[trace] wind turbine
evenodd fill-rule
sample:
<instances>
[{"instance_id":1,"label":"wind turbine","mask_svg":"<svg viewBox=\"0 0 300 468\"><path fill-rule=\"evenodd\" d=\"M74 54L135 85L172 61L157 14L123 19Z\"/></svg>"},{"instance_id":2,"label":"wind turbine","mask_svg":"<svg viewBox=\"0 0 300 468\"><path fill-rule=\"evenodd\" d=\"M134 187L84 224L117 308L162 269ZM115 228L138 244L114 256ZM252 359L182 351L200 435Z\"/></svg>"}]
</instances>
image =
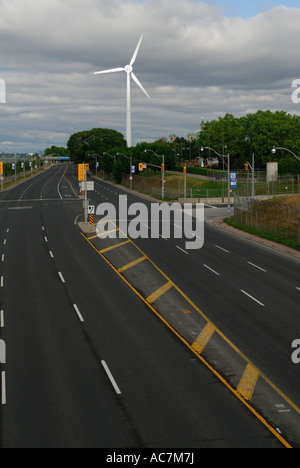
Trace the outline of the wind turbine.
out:
<instances>
[{"instance_id":1,"label":"wind turbine","mask_svg":"<svg viewBox=\"0 0 300 468\"><path fill-rule=\"evenodd\" d=\"M133 66L136 60L142 40L143 40L143 34L139 41L135 51L129 64L124 67L126 68L117 68L109 70L101 71L94 73L94 75L102 74L106 74L120 72L125 71L127 75L127 108L126 131L126 138L128 147L132 146L131 118L131 77L143 92L144 92L148 99L151 99L149 95L136 76L133 72Z\"/></svg>"}]
</instances>

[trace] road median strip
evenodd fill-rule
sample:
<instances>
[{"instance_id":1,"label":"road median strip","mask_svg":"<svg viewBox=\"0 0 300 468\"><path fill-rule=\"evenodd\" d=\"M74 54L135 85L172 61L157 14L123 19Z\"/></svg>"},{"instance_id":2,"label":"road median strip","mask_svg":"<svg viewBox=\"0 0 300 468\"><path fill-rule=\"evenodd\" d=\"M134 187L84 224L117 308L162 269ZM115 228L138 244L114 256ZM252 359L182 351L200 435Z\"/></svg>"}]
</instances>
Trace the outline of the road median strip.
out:
<instances>
[{"instance_id":1,"label":"road median strip","mask_svg":"<svg viewBox=\"0 0 300 468\"><path fill-rule=\"evenodd\" d=\"M104 239L97 236L89 238L82 233L84 238L103 260L107 262L110 266L145 303L184 343L276 437L287 447L291 447L290 442L300 447L300 409L269 380L205 315L160 269L129 237L121 243L116 239ZM284 414L278 410L278 405L286 410ZM183 310L190 312L182 314Z\"/></svg>"}]
</instances>

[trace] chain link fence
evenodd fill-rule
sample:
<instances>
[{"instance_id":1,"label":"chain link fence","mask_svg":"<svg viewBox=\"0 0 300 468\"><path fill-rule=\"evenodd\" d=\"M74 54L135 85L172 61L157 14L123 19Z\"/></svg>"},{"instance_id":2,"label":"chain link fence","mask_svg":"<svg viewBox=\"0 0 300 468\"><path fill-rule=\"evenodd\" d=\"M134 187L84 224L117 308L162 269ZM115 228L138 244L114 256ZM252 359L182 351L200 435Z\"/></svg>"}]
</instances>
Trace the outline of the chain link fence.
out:
<instances>
[{"instance_id":1,"label":"chain link fence","mask_svg":"<svg viewBox=\"0 0 300 468\"><path fill-rule=\"evenodd\" d=\"M235 196L235 203L234 218L237 223L254 229L264 234L269 234L275 238L287 241L293 241L299 244L300 242L300 208L296 206L283 203L281 203L275 198L271 200L259 201L246 197Z\"/></svg>"}]
</instances>

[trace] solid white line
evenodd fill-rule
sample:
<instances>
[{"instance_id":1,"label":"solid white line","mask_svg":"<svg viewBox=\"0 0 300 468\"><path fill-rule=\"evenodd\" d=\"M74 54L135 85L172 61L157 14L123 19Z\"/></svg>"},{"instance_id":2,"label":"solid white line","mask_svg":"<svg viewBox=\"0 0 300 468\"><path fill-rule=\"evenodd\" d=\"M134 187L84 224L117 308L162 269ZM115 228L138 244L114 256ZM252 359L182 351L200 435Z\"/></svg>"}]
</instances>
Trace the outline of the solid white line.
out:
<instances>
[{"instance_id":1,"label":"solid white line","mask_svg":"<svg viewBox=\"0 0 300 468\"><path fill-rule=\"evenodd\" d=\"M241 290L241 292L250 298L257 303L263 307L265 307L265 305L252 296L248 293L243 290Z\"/></svg>"},{"instance_id":2,"label":"solid white line","mask_svg":"<svg viewBox=\"0 0 300 468\"><path fill-rule=\"evenodd\" d=\"M84 320L76 304L73 305L73 306L81 322L84 322Z\"/></svg>"},{"instance_id":3,"label":"solid white line","mask_svg":"<svg viewBox=\"0 0 300 468\"><path fill-rule=\"evenodd\" d=\"M253 263L249 262L247 262L248 264L256 268L257 269L258 269L266 273L267 273L267 270L264 269L260 267Z\"/></svg>"},{"instance_id":4,"label":"solid white line","mask_svg":"<svg viewBox=\"0 0 300 468\"><path fill-rule=\"evenodd\" d=\"M1 401L2 405L6 405L6 376L5 371L2 371L1 376L1 383L2 397Z\"/></svg>"},{"instance_id":5,"label":"solid white line","mask_svg":"<svg viewBox=\"0 0 300 468\"><path fill-rule=\"evenodd\" d=\"M61 272L58 272L58 276L59 275L62 282L65 283L65 280Z\"/></svg>"},{"instance_id":6,"label":"solid white line","mask_svg":"<svg viewBox=\"0 0 300 468\"><path fill-rule=\"evenodd\" d=\"M0 327L3 328L4 328L4 312L2 309L0 312Z\"/></svg>"},{"instance_id":7,"label":"solid white line","mask_svg":"<svg viewBox=\"0 0 300 468\"><path fill-rule=\"evenodd\" d=\"M204 265L205 269L206 268L215 274L215 275L220 276L220 274L205 264Z\"/></svg>"},{"instance_id":8,"label":"solid white line","mask_svg":"<svg viewBox=\"0 0 300 468\"><path fill-rule=\"evenodd\" d=\"M215 245L215 247L227 253L229 253L231 252L217 245Z\"/></svg>"},{"instance_id":9,"label":"solid white line","mask_svg":"<svg viewBox=\"0 0 300 468\"><path fill-rule=\"evenodd\" d=\"M61 200L63 198L60 191L59 186L61 182L63 177L62 176L58 184L57 188L58 194Z\"/></svg>"},{"instance_id":10,"label":"solid white line","mask_svg":"<svg viewBox=\"0 0 300 468\"><path fill-rule=\"evenodd\" d=\"M119 395L121 394L121 392L117 384L108 367L105 361L103 360L102 359L101 363L104 368L105 371L110 380L111 383L114 388L116 393Z\"/></svg>"}]
</instances>

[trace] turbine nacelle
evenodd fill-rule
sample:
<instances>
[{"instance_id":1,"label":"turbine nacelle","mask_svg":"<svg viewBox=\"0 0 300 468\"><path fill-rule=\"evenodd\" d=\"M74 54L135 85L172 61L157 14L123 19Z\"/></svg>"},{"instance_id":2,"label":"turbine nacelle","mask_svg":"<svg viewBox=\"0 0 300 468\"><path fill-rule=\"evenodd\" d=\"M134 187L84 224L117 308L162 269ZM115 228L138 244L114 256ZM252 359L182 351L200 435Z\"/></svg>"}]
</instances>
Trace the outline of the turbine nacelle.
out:
<instances>
[{"instance_id":1,"label":"turbine nacelle","mask_svg":"<svg viewBox=\"0 0 300 468\"><path fill-rule=\"evenodd\" d=\"M124 71L128 74L131 74L133 71L133 67L131 65L127 65L124 70L126 70Z\"/></svg>"}]
</instances>

